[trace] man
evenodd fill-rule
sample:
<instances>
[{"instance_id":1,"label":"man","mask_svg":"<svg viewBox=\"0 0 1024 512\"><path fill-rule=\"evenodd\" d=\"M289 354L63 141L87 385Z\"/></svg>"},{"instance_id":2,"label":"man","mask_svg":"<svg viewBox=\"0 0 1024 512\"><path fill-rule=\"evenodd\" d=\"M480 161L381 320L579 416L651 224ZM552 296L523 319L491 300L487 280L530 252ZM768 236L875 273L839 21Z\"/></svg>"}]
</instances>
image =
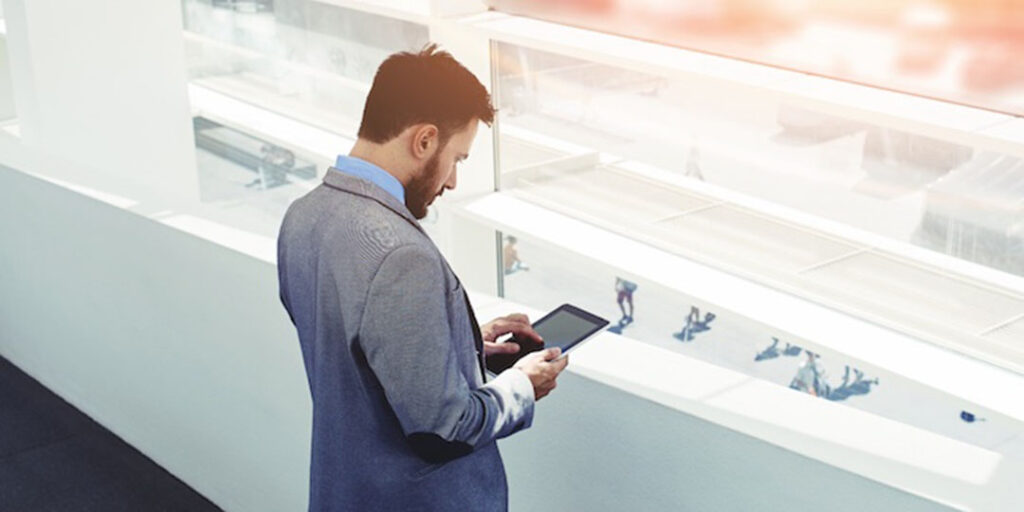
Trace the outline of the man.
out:
<instances>
[{"instance_id":1,"label":"man","mask_svg":"<svg viewBox=\"0 0 1024 512\"><path fill-rule=\"evenodd\" d=\"M497 337L510 333L523 340L542 341L525 315L509 315L479 328L461 283L418 223L436 197L456 186L456 165L467 157L479 122L492 123L494 113L488 93L475 77L451 56L432 45L417 54L401 53L390 56L379 68L366 101L358 139L349 156L339 156L336 167L328 170L322 184L289 206L278 239L278 268L282 301L298 331L313 403L310 511L507 510L507 484L496 440L531 426L535 402L551 391L567 362L555 348L530 354L488 382L483 369L486 354L518 352L516 343L496 343Z\"/></svg>"},{"instance_id":2,"label":"man","mask_svg":"<svg viewBox=\"0 0 1024 512\"><path fill-rule=\"evenodd\" d=\"M618 323L619 327L623 327L629 323L633 322L634 303L633 302L633 294L637 288L637 284L631 281L626 280L620 277L616 277L615 287L617 294L617 303L622 312L622 316ZM629 312L627 313L624 303L627 301L629 305Z\"/></svg>"},{"instance_id":3,"label":"man","mask_svg":"<svg viewBox=\"0 0 1024 512\"><path fill-rule=\"evenodd\" d=\"M524 263L518 256L517 243L517 238L513 236L508 236L503 247L503 258L504 274L509 275L521 270L525 271L529 271L529 266Z\"/></svg>"},{"instance_id":4,"label":"man","mask_svg":"<svg viewBox=\"0 0 1024 512\"><path fill-rule=\"evenodd\" d=\"M804 351L807 358L799 367L796 375L791 382L789 387L812 395L812 396L824 398L828 396L830 390L825 378L825 372L818 361L819 355L806 350Z\"/></svg>"}]
</instances>

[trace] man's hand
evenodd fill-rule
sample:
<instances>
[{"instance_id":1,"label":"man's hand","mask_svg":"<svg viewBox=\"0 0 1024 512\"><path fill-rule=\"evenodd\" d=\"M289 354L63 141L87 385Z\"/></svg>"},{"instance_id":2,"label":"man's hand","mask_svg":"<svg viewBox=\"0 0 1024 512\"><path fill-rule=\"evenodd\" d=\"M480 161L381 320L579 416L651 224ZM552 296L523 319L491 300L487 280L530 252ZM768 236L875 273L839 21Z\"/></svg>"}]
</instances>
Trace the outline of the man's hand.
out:
<instances>
[{"instance_id":1,"label":"man's hand","mask_svg":"<svg viewBox=\"0 0 1024 512\"><path fill-rule=\"evenodd\" d=\"M512 354L520 351L520 345L510 340L502 343L495 342L498 338L511 332L515 337L524 341L531 341L542 344L543 340L530 324L529 319L526 314L516 313L495 319L481 326L481 332L484 342L484 350L485 356L497 354Z\"/></svg>"},{"instance_id":2,"label":"man's hand","mask_svg":"<svg viewBox=\"0 0 1024 512\"><path fill-rule=\"evenodd\" d=\"M548 349L531 353L516 362L514 367L525 373L533 385L535 400L539 400L551 392L556 386L556 380L558 376L568 363L568 356L557 359L561 354L559 346Z\"/></svg>"}]
</instances>

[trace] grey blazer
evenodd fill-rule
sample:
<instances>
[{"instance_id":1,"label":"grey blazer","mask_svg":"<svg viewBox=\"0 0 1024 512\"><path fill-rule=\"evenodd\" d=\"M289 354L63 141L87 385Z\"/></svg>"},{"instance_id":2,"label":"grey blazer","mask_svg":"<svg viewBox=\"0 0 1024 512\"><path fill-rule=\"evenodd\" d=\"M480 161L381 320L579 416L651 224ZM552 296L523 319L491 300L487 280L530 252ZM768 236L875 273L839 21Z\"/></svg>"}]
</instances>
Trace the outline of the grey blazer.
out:
<instances>
[{"instance_id":1,"label":"grey blazer","mask_svg":"<svg viewBox=\"0 0 1024 512\"><path fill-rule=\"evenodd\" d=\"M288 207L277 242L280 297L298 333L313 402L313 420L309 510L318 511L478 511L507 510L507 483L496 440L530 426L533 416L533 387L525 374L512 368L486 383L479 329L461 283L407 208L387 192L370 182L330 169L323 183Z\"/></svg>"}]
</instances>

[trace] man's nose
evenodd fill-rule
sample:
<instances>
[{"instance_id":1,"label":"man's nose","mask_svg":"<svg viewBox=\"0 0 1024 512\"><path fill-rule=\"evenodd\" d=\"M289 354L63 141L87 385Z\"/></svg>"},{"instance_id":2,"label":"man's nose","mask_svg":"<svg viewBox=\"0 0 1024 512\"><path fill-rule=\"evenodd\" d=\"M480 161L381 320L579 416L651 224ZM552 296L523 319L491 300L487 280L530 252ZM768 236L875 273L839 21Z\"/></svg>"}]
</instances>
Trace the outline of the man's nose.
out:
<instances>
[{"instance_id":1,"label":"man's nose","mask_svg":"<svg viewBox=\"0 0 1024 512\"><path fill-rule=\"evenodd\" d=\"M457 179L457 172L452 172L452 173L447 181L444 185L446 189L452 190L456 187Z\"/></svg>"}]
</instances>

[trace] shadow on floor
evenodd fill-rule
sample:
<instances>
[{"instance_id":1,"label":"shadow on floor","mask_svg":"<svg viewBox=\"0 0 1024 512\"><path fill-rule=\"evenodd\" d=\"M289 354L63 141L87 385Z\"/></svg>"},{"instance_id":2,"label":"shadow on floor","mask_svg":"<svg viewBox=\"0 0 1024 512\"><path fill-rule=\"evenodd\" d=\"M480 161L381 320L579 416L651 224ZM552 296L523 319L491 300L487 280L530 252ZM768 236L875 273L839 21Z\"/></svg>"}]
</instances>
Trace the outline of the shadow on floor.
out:
<instances>
[{"instance_id":1,"label":"shadow on floor","mask_svg":"<svg viewBox=\"0 0 1024 512\"><path fill-rule=\"evenodd\" d=\"M97 423L54 394L5 359L0 356L0 509L15 511L219 511L218 507Z\"/></svg>"}]
</instances>

